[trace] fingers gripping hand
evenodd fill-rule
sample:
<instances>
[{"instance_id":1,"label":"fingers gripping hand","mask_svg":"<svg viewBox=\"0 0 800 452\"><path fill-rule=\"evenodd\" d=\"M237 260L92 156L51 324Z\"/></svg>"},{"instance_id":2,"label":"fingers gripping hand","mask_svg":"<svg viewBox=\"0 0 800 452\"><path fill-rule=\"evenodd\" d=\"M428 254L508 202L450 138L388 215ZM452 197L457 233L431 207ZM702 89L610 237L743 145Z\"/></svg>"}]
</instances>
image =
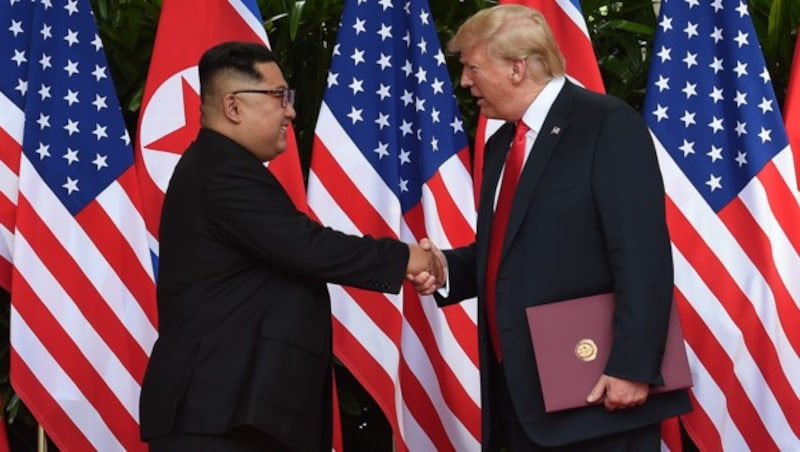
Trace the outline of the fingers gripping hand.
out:
<instances>
[{"instance_id":1,"label":"fingers gripping hand","mask_svg":"<svg viewBox=\"0 0 800 452\"><path fill-rule=\"evenodd\" d=\"M411 274L407 275L407 279L411 282L417 292L423 295L431 295L436 291L438 287L436 278L428 272L424 271L415 275Z\"/></svg>"}]
</instances>

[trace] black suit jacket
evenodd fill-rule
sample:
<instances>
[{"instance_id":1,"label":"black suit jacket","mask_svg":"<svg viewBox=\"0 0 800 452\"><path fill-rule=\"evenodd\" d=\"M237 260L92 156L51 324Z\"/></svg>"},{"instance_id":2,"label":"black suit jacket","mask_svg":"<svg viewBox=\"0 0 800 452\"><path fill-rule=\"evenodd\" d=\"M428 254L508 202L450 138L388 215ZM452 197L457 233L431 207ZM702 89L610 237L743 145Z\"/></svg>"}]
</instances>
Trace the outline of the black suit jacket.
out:
<instances>
[{"instance_id":1,"label":"black suit jacket","mask_svg":"<svg viewBox=\"0 0 800 452\"><path fill-rule=\"evenodd\" d=\"M167 190L160 226L160 263L158 285L159 336L151 356L142 387L140 403L141 436L144 440L162 436L177 428L196 433L222 433L243 425L253 425L295 450L330 450L331 382L331 314L326 282L396 293L400 290L408 258L408 247L394 240L354 237L323 227L298 211L276 178L251 154L224 136L204 128L178 163ZM175 427L176 416L180 411L181 426Z\"/></svg>"},{"instance_id":2,"label":"black suit jacket","mask_svg":"<svg viewBox=\"0 0 800 452\"><path fill-rule=\"evenodd\" d=\"M611 291L615 291L614 344L606 370L607 375L655 384L661 383L659 372L673 290L673 275L670 244L666 227L663 185L653 144L641 117L636 111L618 99L593 93L566 82L546 117L522 173L513 202L497 279L497 318L507 383L522 424L531 438L541 445L560 445L653 423L691 409L685 390L651 397L641 407L608 413L601 405L546 415L524 309L529 306ZM485 277L494 199L500 173L513 136L513 124L506 124L487 142L483 186L481 190L476 242L469 246L446 252L450 275L450 295L439 303L444 305L477 295L479 302L479 331L482 387L484 447L491 441L487 361L491 357L485 310Z\"/></svg>"}]
</instances>

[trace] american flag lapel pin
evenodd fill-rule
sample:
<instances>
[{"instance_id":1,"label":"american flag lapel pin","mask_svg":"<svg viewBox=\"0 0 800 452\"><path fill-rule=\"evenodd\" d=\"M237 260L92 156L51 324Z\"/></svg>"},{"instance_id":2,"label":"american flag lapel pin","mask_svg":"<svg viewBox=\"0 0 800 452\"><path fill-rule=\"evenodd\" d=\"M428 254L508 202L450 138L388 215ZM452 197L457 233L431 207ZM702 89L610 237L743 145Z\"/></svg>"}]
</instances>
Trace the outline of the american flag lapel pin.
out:
<instances>
[{"instance_id":1,"label":"american flag lapel pin","mask_svg":"<svg viewBox=\"0 0 800 452\"><path fill-rule=\"evenodd\" d=\"M551 130L551 135L556 135L560 134L560 127L556 126L554 126Z\"/></svg>"}]
</instances>

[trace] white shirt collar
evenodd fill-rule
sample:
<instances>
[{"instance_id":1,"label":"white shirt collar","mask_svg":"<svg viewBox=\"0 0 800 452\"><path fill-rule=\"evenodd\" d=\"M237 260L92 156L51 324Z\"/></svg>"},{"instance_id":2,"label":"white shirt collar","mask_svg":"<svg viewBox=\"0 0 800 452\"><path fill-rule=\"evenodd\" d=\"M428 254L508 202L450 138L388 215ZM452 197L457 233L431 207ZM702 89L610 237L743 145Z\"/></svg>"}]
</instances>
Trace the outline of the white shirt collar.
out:
<instances>
[{"instance_id":1,"label":"white shirt collar","mask_svg":"<svg viewBox=\"0 0 800 452\"><path fill-rule=\"evenodd\" d=\"M566 80L564 76L560 76L552 79L548 82L533 102L527 109L523 115L522 119L527 126L537 135L541 129L544 121L558 94L564 85Z\"/></svg>"}]
</instances>

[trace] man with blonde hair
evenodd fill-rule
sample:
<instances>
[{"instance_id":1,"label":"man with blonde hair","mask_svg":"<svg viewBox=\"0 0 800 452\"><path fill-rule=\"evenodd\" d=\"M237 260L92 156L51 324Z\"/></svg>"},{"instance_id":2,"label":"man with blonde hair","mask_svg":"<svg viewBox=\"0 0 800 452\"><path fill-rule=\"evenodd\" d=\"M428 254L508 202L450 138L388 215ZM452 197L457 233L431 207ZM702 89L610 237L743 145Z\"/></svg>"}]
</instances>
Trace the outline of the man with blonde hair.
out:
<instances>
[{"instance_id":1,"label":"man with blonde hair","mask_svg":"<svg viewBox=\"0 0 800 452\"><path fill-rule=\"evenodd\" d=\"M438 288L421 277L414 283L422 293L434 293L441 307L477 295L479 302L479 328L483 418L483 444L485 451L508 447L512 451L659 451L660 443L659 421L691 410L686 391L649 395L649 386L662 384L660 369L672 299L673 277L670 243L666 227L664 190L654 146L640 115L621 100L585 90L566 79L563 58L543 15L531 8L515 5L501 5L479 11L462 25L447 47L458 54L463 65L461 85L470 90L485 117L507 121L487 142L476 241L468 246L439 253L449 269L446 288ZM526 307L613 291L615 298L613 346L605 370L587 397L587 407L546 414L525 312Z\"/></svg>"}]
</instances>

